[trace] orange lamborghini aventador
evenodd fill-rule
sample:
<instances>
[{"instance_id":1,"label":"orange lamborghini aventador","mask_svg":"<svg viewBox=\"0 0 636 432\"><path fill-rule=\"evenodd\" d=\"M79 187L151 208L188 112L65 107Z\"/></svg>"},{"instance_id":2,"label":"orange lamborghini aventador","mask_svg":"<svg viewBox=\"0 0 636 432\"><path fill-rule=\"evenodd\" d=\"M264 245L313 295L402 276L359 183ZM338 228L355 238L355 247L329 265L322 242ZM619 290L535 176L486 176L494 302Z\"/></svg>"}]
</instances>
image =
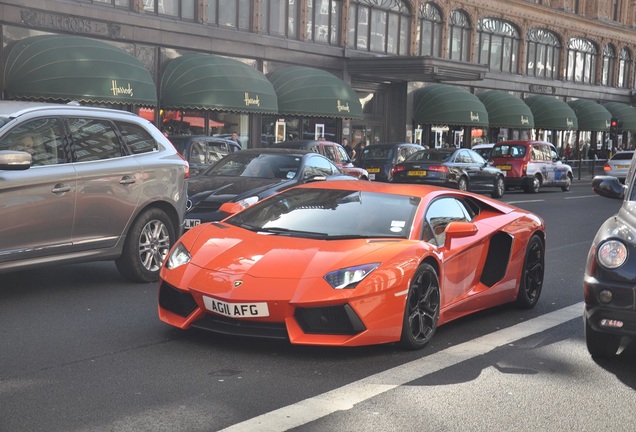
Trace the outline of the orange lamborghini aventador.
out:
<instances>
[{"instance_id":1,"label":"orange lamborghini aventador","mask_svg":"<svg viewBox=\"0 0 636 432\"><path fill-rule=\"evenodd\" d=\"M350 346L396 342L408 349L420 349L432 338L438 326L476 311L514 301L522 308L532 308L540 298L544 275L545 235L543 222L538 216L490 198L466 192L432 186L354 181L313 182L290 189L259 202L221 221L203 224L188 231L171 250L162 270L159 292L159 316L164 322L182 329L194 327L224 334L286 339L295 344Z\"/></svg>"}]
</instances>

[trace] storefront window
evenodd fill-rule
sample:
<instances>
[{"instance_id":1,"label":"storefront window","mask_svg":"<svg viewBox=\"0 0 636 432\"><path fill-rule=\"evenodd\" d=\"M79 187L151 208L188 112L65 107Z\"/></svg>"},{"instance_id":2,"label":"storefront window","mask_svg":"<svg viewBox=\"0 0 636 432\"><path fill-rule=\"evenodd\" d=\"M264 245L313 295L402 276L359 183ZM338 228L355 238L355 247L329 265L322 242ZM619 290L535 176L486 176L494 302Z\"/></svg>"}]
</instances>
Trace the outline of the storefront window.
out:
<instances>
[{"instance_id":1,"label":"storefront window","mask_svg":"<svg viewBox=\"0 0 636 432\"><path fill-rule=\"evenodd\" d=\"M167 15L189 20L195 20L195 0L143 0L143 5L144 11L155 13L161 15Z\"/></svg>"},{"instance_id":2,"label":"storefront window","mask_svg":"<svg viewBox=\"0 0 636 432\"><path fill-rule=\"evenodd\" d=\"M578 38L571 38L568 43L567 61L565 79L572 82L596 84L595 74L598 54L598 50L592 42L586 39Z\"/></svg>"},{"instance_id":3,"label":"storefront window","mask_svg":"<svg viewBox=\"0 0 636 432\"><path fill-rule=\"evenodd\" d=\"M337 129L338 120L334 118L309 118L286 116L286 117L275 115L264 115L262 118L262 146L267 147L277 142L292 140L311 140L323 138L328 141L338 142Z\"/></svg>"},{"instance_id":4,"label":"storefront window","mask_svg":"<svg viewBox=\"0 0 636 432\"><path fill-rule=\"evenodd\" d=\"M427 3L420 6L419 15L419 24L420 28L418 34L419 39L418 43L419 47L419 54L437 57L441 57L441 45L442 23L441 13L437 7L431 3Z\"/></svg>"},{"instance_id":5,"label":"storefront window","mask_svg":"<svg viewBox=\"0 0 636 432\"><path fill-rule=\"evenodd\" d=\"M488 64L491 71L496 71L512 73L516 73L518 69L518 62L520 46L520 40L519 33L515 27L510 23L505 21L493 18L483 18L478 23L478 44L477 63L482 64Z\"/></svg>"},{"instance_id":6,"label":"storefront window","mask_svg":"<svg viewBox=\"0 0 636 432\"><path fill-rule=\"evenodd\" d=\"M614 82L614 67L616 59L615 48L610 44L606 44L604 50L603 60L602 81L602 85L608 86L612 86Z\"/></svg>"},{"instance_id":7,"label":"storefront window","mask_svg":"<svg viewBox=\"0 0 636 432\"><path fill-rule=\"evenodd\" d=\"M558 68L560 61L562 48L558 38L551 32L547 30L539 28L535 28L528 31L527 46L527 52L526 71L527 75L536 77L554 79L558 78Z\"/></svg>"},{"instance_id":8,"label":"storefront window","mask_svg":"<svg viewBox=\"0 0 636 432\"><path fill-rule=\"evenodd\" d=\"M393 54L404 55L408 54L409 36L409 27L411 13L408 7L400 0L351 0L350 4L349 17L348 40L347 45L352 48L360 50Z\"/></svg>"},{"instance_id":9,"label":"storefront window","mask_svg":"<svg viewBox=\"0 0 636 432\"><path fill-rule=\"evenodd\" d=\"M468 62L470 57L470 40L471 28L470 21L466 13L460 10L456 10L451 13L449 32L448 43L449 58L452 60L457 60L465 62Z\"/></svg>"},{"instance_id":10,"label":"storefront window","mask_svg":"<svg viewBox=\"0 0 636 432\"><path fill-rule=\"evenodd\" d=\"M298 39L298 17L299 9L297 0L263 0L261 5L262 11L262 17L263 33L275 36L281 36L287 38L294 39Z\"/></svg>"},{"instance_id":11,"label":"storefront window","mask_svg":"<svg viewBox=\"0 0 636 432\"><path fill-rule=\"evenodd\" d=\"M309 0L307 6L307 27L306 40L334 45L340 45L340 27L342 4L342 0Z\"/></svg>"}]
</instances>

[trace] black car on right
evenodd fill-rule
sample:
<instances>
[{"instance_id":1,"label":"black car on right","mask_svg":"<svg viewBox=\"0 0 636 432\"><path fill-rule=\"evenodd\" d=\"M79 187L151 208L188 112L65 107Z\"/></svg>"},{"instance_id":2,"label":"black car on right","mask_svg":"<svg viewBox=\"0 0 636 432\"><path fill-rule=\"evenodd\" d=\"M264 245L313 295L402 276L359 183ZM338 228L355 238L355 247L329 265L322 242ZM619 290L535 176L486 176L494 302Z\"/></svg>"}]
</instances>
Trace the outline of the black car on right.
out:
<instances>
[{"instance_id":1,"label":"black car on right","mask_svg":"<svg viewBox=\"0 0 636 432\"><path fill-rule=\"evenodd\" d=\"M391 170L391 181L398 183L415 183L428 184L449 187L465 191L484 193L490 193L493 198L501 198L505 192L504 173L471 149L454 148L424 149L413 154L403 162L394 166Z\"/></svg>"},{"instance_id":2,"label":"black car on right","mask_svg":"<svg viewBox=\"0 0 636 432\"><path fill-rule=\"evenodd\" d=\"M623 336L636 337L636 206L635 165L632 160L624 185L616 176L598 176L593 178L592 183L593 190L599 195L610 198L623 200L623 204L615 215L606 220L597 232L588 253L583 283L585 304L584 319L584 326L587 348L592 357L613 357L619 349Z\"/></svg>"},{"instance_id":3,"label":"black car on right","mask_svg":"<svg viewBox=\"0 0 636 432\"><path fill-rule=\"evenodd\" d=\"M358 166L366 169L369 175L369 180L381 181L386 182L391 181L391 169L396 165L402 162L414 153L425 148L417 143L382 143L367 146L363 149L361 155L356 155L358 162Z\"/></svg>"}]
</instances>

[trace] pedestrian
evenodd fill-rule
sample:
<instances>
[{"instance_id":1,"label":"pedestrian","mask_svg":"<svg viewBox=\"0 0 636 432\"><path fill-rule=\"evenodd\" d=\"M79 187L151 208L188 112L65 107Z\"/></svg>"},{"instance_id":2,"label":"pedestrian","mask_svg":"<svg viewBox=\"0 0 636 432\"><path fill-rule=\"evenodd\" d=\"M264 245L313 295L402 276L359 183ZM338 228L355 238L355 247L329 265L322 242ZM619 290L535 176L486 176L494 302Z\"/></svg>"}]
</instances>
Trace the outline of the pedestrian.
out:
<instances>
[{"instance_id":1,"label":"pedestrian","mask_svg":"<svg viewBox=\"0 0 636 432\"><path fill-rule=\"evenodd\" d=\"M342 144L348 155L350 160L354 160L356 154L355 150L351 147L347 138L343 138Z\"/></svg>"},{"instance_id":2,"label":"pedestrian","mask_svg":"<svg viewBox=\"0 0 636 432\"><path fill-rule=\"evenodd\" d=\"M568 143L565 150L565 155L566 161L570 160L570 159L572 155L572 149L570 144Z\"/></svg>"}]
</instances>

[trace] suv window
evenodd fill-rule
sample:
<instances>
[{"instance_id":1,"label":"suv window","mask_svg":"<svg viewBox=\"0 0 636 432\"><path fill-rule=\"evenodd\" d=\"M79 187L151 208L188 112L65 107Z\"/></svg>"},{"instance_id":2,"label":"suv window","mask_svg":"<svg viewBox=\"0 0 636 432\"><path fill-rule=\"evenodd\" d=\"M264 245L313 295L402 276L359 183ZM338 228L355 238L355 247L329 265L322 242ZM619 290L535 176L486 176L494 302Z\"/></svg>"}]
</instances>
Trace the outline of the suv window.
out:
<instances>
[{"instance_id":1,"label":"suv window","mask_svg":"<svg viewBox=\"0 0 636 432\"><path fill-rule=\"evenodd\" d=\"M158 144L150 134L144 129L138 125L124 122L115 122L115 123L119 130L125 143L133 154L137 154L150 152L158 150Z\"/></svg>"},{"instance_id":2,"label":"suv window","mask_svg":"<svg viewBox=\"0 0 636 432\"><path fill-rule=\"evenodd\" d=\"M119 141L111 124L107 120L95 119L71 118L67 120L75 147L75 160L79 162L110 159L122 156L123 154Z\"/></svg>"},{"instance_id":3,"label":"suv window","mask_svg":"<svg viewBox=\"0 0 636 432\"><path fill-rule=\"evenodd\" d=\"M62 144L63 140L63 135L61 125L59 119L48 118L44 118L26 122L15 127L6 135L0 141L0 150L5 150L26 151L32 155L32 166L52 165L63 163L67 161Z\"/></svg>"}]
</instances>

